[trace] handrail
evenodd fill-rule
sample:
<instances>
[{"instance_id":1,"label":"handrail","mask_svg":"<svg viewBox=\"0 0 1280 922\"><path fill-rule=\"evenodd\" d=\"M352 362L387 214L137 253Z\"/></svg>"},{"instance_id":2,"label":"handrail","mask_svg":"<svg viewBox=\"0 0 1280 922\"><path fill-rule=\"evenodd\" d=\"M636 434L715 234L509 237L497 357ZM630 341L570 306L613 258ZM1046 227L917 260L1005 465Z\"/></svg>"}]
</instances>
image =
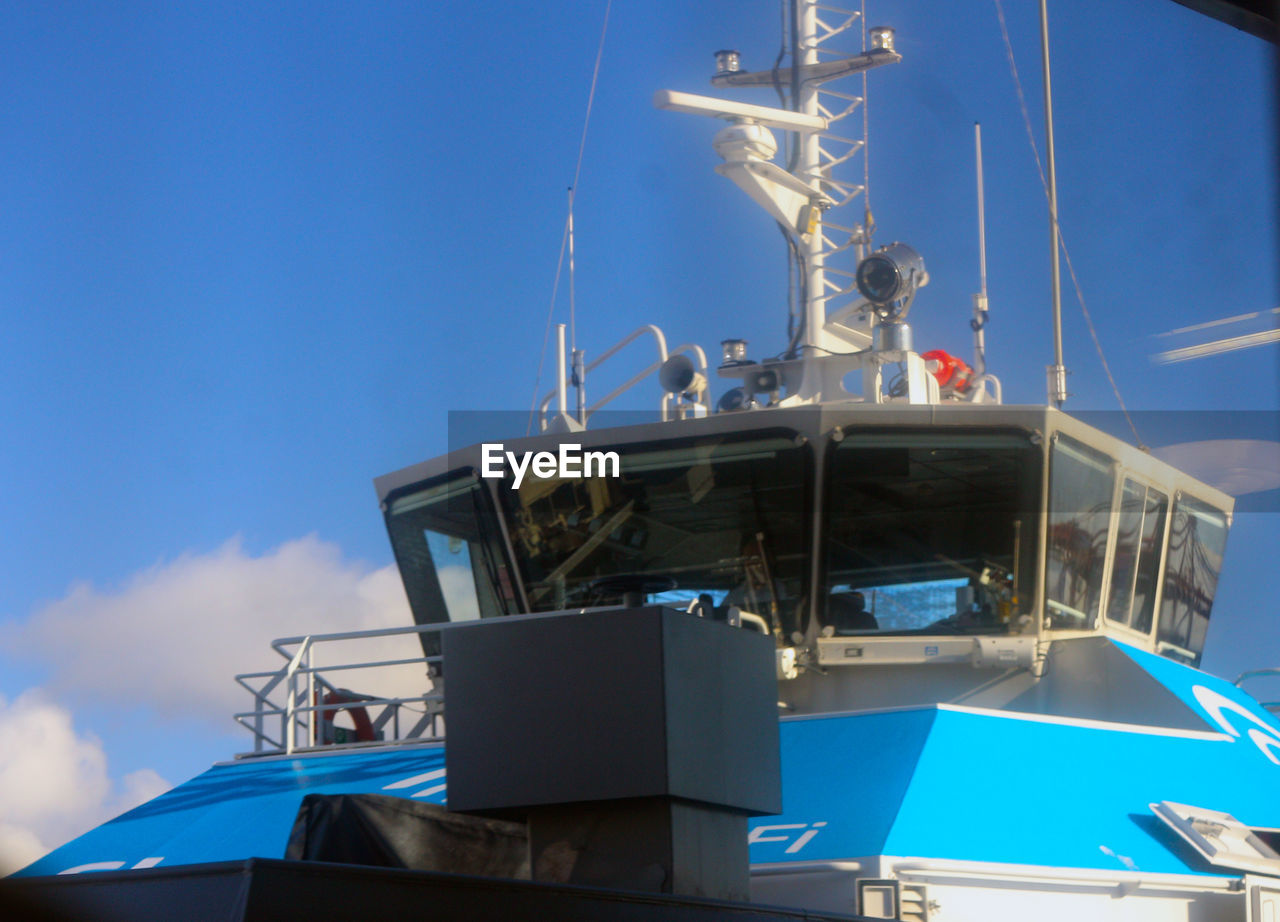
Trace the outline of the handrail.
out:
<instances>
[{"instance_id":1,"label":"handrail","mask_svg":"<svg viewBox=\"0 0 1280 922\"><path fill-rule=\"evenodd\" d=\"M293 753L295 746L295 713L297 694L296 682L298 669L311 644L310 638L304 638L302 643L297 652L290 660L284 672L284 678L287 684L288 696L285 711L285 720L284 735L287 753ZM306 671L310 674L310 663Z\"/></svg>"},{"instance_id":2,"label":"handrail","mask_svg":"<svg viewBox=\"0 0 1280 922\"><path fill-rule=\"evenodd\" d=\"M585 366L584 373L592 371L643 334L648 333L653 335L657 343L660 358L659 362L665 361L668 357L665 335L660 328L653 324L647 324L638 328L620 340L594 360ZM543 399L540 405L540 410L544 412L552 399L558 392L559 384L556 389L549 392ZM569 382L569 377L564 375L561 368L561 373L565 382Z\"/></svg>"},{"instance_id":3,"label":"handrail","mask_svg":"<svg viewBox=\"0 0 1280 922\"><path fill-rule=\"evenodd\" d=\"M583 368L583 376L597 368L633 341L647 333L653 336L657 344L658 360L594 403L586 409L586 419L579 421L584 424L599 409L656 372L670 356L685 353L693 353L698 360L697 369L706 379L707 373L707 362L705 352L697 344L683 344L673 350L668 350L665 335L660 328L652 324L646 324L628 334ZM547 409L569 379L560 368L561 380L557 380L557 385L542 398L538 408L541 430L545 432L548 426ZM659 407L662 421L670 419L669 405L673 395L664 392Z\"/></svg>"},{"instance_id":4,"label":"handrail","mask_svg":"<svg viewBox=\"0 0 1280 922\"><path fill-rule=\"evenodd\" d=\"M661 369L665 360L653 363L632 377L586 409L587 421L599 409L623 393ZM706 357L701 347L695 344L684 344L668 352L668 357L688 352L694 352L699 359L698 372L706 378ZM673 395L665 392L660 405L661 418L664 422L670 420L669 407Z\"/></svg>"},{"instance_id":5,"label":"handrail","mask_svg":"<svg viewBox=\"0 0 1280 922\"><path fill-rule=\"evenodd\" d=\"M1236 678L1232 684L1238 687L1247 679L1270 675L1275 676L1280 676L1280 667L1271 667L1262 669L1248 670L1242 673Z\"/></svg>"},{"instance_id":6,"label":"handrail","mask_svg":"<svg viewBox=\"0 0 1280 922\"><path fill-rule=\"evenodd\" d=\"M1262 677L1280 677L1280 666L1260 669L1249 670L1242 673L1234 680L1233 685L1240 688L1243 682L1247 680ZM1259 705L1269 712L1280 714L1280 700L1273 701L1258 701Z\"/></svg>"},{"instance_id":7,"label":"handrail","mask_svg":"<svg viewBox=\"0 0 1280 922\"><path fill-rule=\"evenodd\" d=\"M428 678L433 664L439 664L440 656L401 657L337 662L332 665L318 666L315 661L316 648L321 644L438 632L448 628L449 624L429 624L394 628L281 638L272 641L271 646L286 661L279 670L238 674L234 680L253 695L253 709L232 715L234 720L254 735L253 755L280 752L290 755L300 750L336 745L330 728L333 714L357 706L372 712L371 723L379 739L390 729L392 741L442 738L438 718L443 711L443 695L438 678L431 689L416 695L365 695L349 693L357 701L326 702L328 695L346 692L327 676L343 671L424 665L424 678ZM400 718L402 709L418 710L413 705L420 705L422 717L404 734ZM281 718L281 731L278 737L265 730L268 719ZM285 689L283 704L273 698L271 693L283 685Z\"/></svg>"},{"instance_id":8,"label":"handrail","mask_svg":"<svg viewBox=\"0 0 1280 922\"><path fill-rule=\"evenodd\" d=\"M254 751L238 754L237 758L366 746L371 744L390 745L444 741L445 702L442 654L367 660L348 660L322 666L315 664L316 649L322 645L399 636L433 634L488 625L562 618L566 615L618 610L626 606L607 605L511 615L459 622L443 622L387 628L276 638L270 645L285 661L278 670L237 674L234 681L253 696L253 709L232 714L234 720L254 735ZM342 688L325 676L341 672L410 666L421 663L429 688L418 694L380 695L363 694ZM375 735L374 741L336 739L329 715L352 708L365 708ZM768 634L767 623L757 615L741 611L741 624ZM278 738L265 730L269 718L282 721ZM420 715L410 727L401 725L402 710ZM287 691L283 703L272 699L272 693L283 685ZM326 702L324 698L335 692L345 700ZM698 599L692 599L686 604L692 609Z\"/></svg>"},{"instance_id":9,"label":"handrail","mask_svg":"<svg viewBox=\"0 0 1280 922\"><path fill-rule=\"evenodd\" d=\"M294 655L283 651L282 647L302 643L309 640L316 643L356 639L364 639L400 635L431 633L468 627L483 623L490 623L539 620L556 617L572 612L585 613L590 611L612 609L620 606L599 606L595 607L582 607L558 611L505 615L500 618L485 618L480 621L436 622L399 627L295 636L273 640L269 645L287 660ZM249 673L240 675L245 678L274 673ZM436 660L440 657L430 657Z\"/></svg>"},{"instance_id":10,"label":"handrail","mask_svg":"<svg viewBox=\"0 0 1280 922\"><path fill-rule=\"evenodd\" d=\"M315 664L316 649L322 645L399 636L435 634L470 626L478 622L444 622L391 628L306 635L274 639L269 646L285 660L279 670L242 673L234 681L253 696L252 710L235 713L232 718L254 735L253 751L244 755L292 754L301 750L366 745L362 742L335 742L328 715L354 707L365 708L380 743L388 744L443 740L444 696L440 654L368 660L354 659L321 666ZM415 695L350 695L359 700L327 703L323 699L331 693L347 693L327 677L340 672L423 665L423 678L432 686ZM536 620L563 615L564 611L506 616L493 621ZM402 710L421 715L409 727L401 726ZM279 737L267 731L267 721L280 718ZM285 690L283 703L271 695L282 686Z\"/></svg>"}]
</instances>

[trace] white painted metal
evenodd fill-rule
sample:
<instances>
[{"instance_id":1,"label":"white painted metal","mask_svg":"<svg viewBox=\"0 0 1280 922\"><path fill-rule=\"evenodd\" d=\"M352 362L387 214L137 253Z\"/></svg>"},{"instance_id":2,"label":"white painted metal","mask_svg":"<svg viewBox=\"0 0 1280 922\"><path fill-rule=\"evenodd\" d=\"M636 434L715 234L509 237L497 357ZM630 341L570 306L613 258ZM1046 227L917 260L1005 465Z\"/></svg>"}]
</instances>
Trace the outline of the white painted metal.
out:
<instances>
[{"instance_id":1,"label":"white painted metal","mask_svg":"<svg viewBox=\"0 0 1280 922\"><path fill-rule=\"evenodd\" d=\"M1273 878L1265 878L1246 876L1244 880L1248 896L1246 920L1250 922L1277 922L1280 918L1280 880Z\"/></svg>"},{"instance_id":2,"label":"white painted metal","mask_svg":"<svg viewBox=\"0 0 1280 922\"><path fill-rule=\"evenodd\" d=\"M1229 813L1170 801L1150 804L1151 811L1193 848L1212 866L1230 871L1241 870L1264 874L1280 878L1280 856L1256 835L1254 831Z\"/></svg>"},{"instance_id":3,"label":"white painted metal","mask_svg":"<svg viewBox=\"0 0 1280 922\"><path fill-rule=\"evenodd\" d=\"M974 638L968 637L951 639L932 636L925 638L908 638L891 636L856 635L816 639L817 663L823 666L846 665L893 665L939 663L970 663L975 649Z\"/></svg>"},{"instance_id":4,"label":"white painted metal","mask_svg":"<svg viewBox=\"0 0 1280 922\"><path fill-rule=\"evenodd\" d=\"M369 744L327 744L322 724L330 723L337 713L355 705L366 709L375 730L384 736L379 745L442 739L443 693L438 686L410 695L355 695L357 704L324 704L322 696L345 691L333 678L334 674L358 671L367 676L371 670L383 670L383 674L395 667L422 665L422 676L440 657L361 658L317 667L314 658L317 645L434 633L447 629L448 625L430 625L367 631L360 631L282 639L272 642L272 648L287 661L278 671L237 674L235 681L254 696L253 710L234 714L234 719L254 734L254 754L293 753L322 746L328 750L336 745L365 745ZM264 730L268 717L282 720L278 739ZM422 714L411 726L402 729L400 717L403 710ZM283 684L286 696L283 704L273 700L271 693Z\"/></svg>"},{"instance_id":5,"label":"white painted metal","mask_svg":"<svg viewBox=\"0 0 1280 922\"><path fill-rule=\"evenodd\" d=\"M657 325L647 324L633 331L578 371L585 384L585 376L601 366L633 341L647 334L654 338L659 358L584 410L579 428L584 428L594 413L639 383L657 374L666 360L672 355L689 354L695 358L695 370L706 379L708 370L705 351L696 344L684 344L668 351L665 335ZM540 431L548 431L551 423L547 413L551 400L561 394L569 382L564 365L560 364L558 385L545 395L539 405ZM672 404L677 402L677 396L664 392L659 405L660 418L665 422L673 418ZM692 402L693 416L706 416L710 411L705 392L698 401Z\"/></svg>"},{"instance_id":6,"label":"white painted metal","mask_svg":"<svg viewBox=\"0 0 1280 922\"><path fill-rule=\"evenodd\" d=\"M865 150L866 138L837 135L829 130L800 137L798 174L835 201L819 214L816 230L805 243L808 283L805 358L813 361L832 352L849 352L850 338L838 336L827 322L827 317L852 304L863 319L852 328L862 335L869 332L870 319L857 310L861 301L855 286L856 260L846 265L832 259L848 252L858 258L867 251L873 230L866 222L839 224L830 215L866 194L864 185L840 178L837 169ZM821 68L823 55L844 55L833 47L832 40L850 31L864 32L861 12L811 0L798 0L796 30L800 67ZM800 112L821 114L833 125L865 105L864 97L826 88L822 81L802 81L796 104ZM801 394L820 397L821 375L810 360ZM855 335L853 345L864 349L866 345ZM901 60L895 52L890 60Z\"/></svg>"},{"instance_id":7,"label":"white painted metal","mask_svg":"<svg viewBox=\"0 0 1280 922\"><path fill-rule=\"evenodd\" d=\"M801 244L804 260L803 270L807 276L802 347L805 363L799 395L802 400L822 398L821 378L817 368L811 361L817 349L823 352L843 351L826 329L826 284L823 216L819 213L813 230ZM801 0L796 4L797 22L793 25L796 37L796 60L792 63L799 69L818 63L818 4L812 0ZM814 191L822 191L819 137L812 132L798 134L798 172ZM801 113L817 115L819 111L818 85L802 81L793 104Z\"/></svg>"},{"instance_id":8,"label":"white painted metal","mask_svg":"<svg viewBox=\"0 0 1280 922\"><path fill-rule=\"evenodd\" d=\"M740 186L775 219L794 240L801 261L803 326L795 344L799 354L769 367L780 376L786 393L777 403L783 406L858 398L843 387L843 378L852 371L863 369L862 400L879 404L895 400L916 404L935 404L942 400L935 382L916 354L906 347L876 352L873 359L849 361L853 352L870 352L876 315L856 289L856 265L836 266L831 259L848 251L860 258L866 254L873 229L868 208L861 223L842 226L827 216L865 194L865 186L839 178L835 171L865 149L866 139L833 134L830 127L865 105L864 97L822 88L825 81L901 60L889 41L874 50L823 62L821 55L843 54L827 46L832 39L862 25L862 13L811 0L796 0L792 67L787 68L795 112L670 91L659 91L653 100L659 108L730 119L733 123L716 135L714 145L725 161L716 170ZM793 151L786 169L771 162L778 148L767 126L794 131ZM763 85L764 75L736 71L719 75L712 82L721 87ZM999 382L984 376L973 394L975 402L999 401ZM897 364L902 393L885 393L885 364ZM722 367L721 375L748 378L750 366ZM769 82L780 81L782 71L773 71Z\"/></svg>"},{"instance_id":9,"label":"white painted metal","mask_svg":"<svg viewBox=\"0 0 1280 922\"><path fill-rule=\"evenodd\" d=\"M971 326L974 336L974 378L971 384L970 400L979 403L987 402L989 396L997 404L1002 402L1002 389L998 379L987 373L985 346L985 329L989 316L986 252L984 175L982 154L981 125L975 122L975 155L977 187L980 285L979 292L973 296L973 315Z\"/></svg>"},{"instance_id":10,"label":"white painted metal","mask_svg":"<svg viewBox=\"0 0 1280 922\"><path fill-rule=\"evenodd\" d=\"M658 90L654 97L654 106L660 109L702 115L731 120L742 120L782 130L805 131L818 131L827 129L828 121L813 111L803 110L799 112L738 102L672 90Z\"/></svg>"},{"instance_id":11,"label":"white painted metal","mask_svg":"<svg viewBox=\"0 0 1280 922\"><path fill-rule=\"evenodd\" d=\"M557 324L557 380L555 392L556 396L558 413L563 417L567 411L566 379L565 375L566 361L565 324Z\"/></svg>"},{"instance_id":12,"label":"white painted metal","mask_svg":"<svg viewBox=\"0 0 1280 922\"><path fill-rule=\"evenodd\" d=\"M931 910L929 917L950 922L984 922L995 919L1035 919L1039 922L1073 922L1080 919L1137 920L1144 922L1244 922L1246 895L1238 877L1195 875L1157 875L1122 871L1110 872L927 859L881 857L881 867L901 882L926 886Z\"/></svg>"},{"instance_id":13,"label":"white painted metal","mask_svg":"<svg viewBox=\"0 0 1280 922\"><path fill-rule=\"evenodd\" d=\"M1233 682L1237 687L1241 687L1244 682L1259 678L1269 677L1274 678L1280 677L1280 667L1273 667L1246 671L1237 677ZM1280 713L1280 701L1261 701L1262 706L1274 712Z\"/></svg>"}]
</instances>

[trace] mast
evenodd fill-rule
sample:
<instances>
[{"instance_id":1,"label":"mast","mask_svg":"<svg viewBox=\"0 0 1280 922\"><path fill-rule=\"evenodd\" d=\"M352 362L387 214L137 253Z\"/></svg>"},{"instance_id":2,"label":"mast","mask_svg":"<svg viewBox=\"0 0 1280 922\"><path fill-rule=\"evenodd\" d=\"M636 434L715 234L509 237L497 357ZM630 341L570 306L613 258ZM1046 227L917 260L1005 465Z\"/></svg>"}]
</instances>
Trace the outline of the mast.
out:
<instances>
[{"instance_id":1,"label":"mast","mask_svg":"<svg viewBox=\"0 0 1280 922\"><path fill-rule=\"evenodd\" d=\"M806 359L827 347L825 332L825 259L822 209L812 209L810 216L811 233L801 239L801 250L804 255L803 270L806 274L805 298L802 306L804 329L802 343ZM797 20L794 26L793 74L802 74L805 68L818 62L817 21L817 3L813 0L798 0L795 4ZM822 192L819 134L815 131L796 133L799 152L798 173L817 192ZM793 104L796 111L812 116L820 116L817 83L798 79L795 83L797 94Z\"/></svg>"},{"instance_id":2,"label":"mast","mask_svg":"<svg viewBox=\"0 0 1280 922\"><path fill-rule=\"evenodd\" d=\"M877 30L874 55L867 55L865 22L861 10L844 9L816 0L793 0L793 109L807 116L826 118L828 129L796 132L798 154L795 171L827 203L810 211L807 234L800 237L805 282L803 299L804 333L801 340L804 371L800 392L801 399L820 397L824 381L816 362L824 356L849 351L850 342L832 335L825 327L828 317L858 298L855 282L857 259L847 268L827 261L848 249L857 257L863 256L870 242L869 210L864 209L865 221L842 226L827 216L866 194L866 187L834 176L834 171L859 153L866 156L866 139L835 134L829 127L866 105L865 97L827 88L825 83L836 76L825 74L822 53L832 56L846 53L823 46L854 28L863 37L855 56L867 62L857 69L864 77L871 59L886 63L899 59L893 48L892 30Z\"/></svg>"},{"instance_id":3,"label":"mast","mask_svg":"<svg viewBox=\"0 0 1280 922\"><path fill-rule=\"evenodd\" d=\"M839 175L840 168L866 149L866 139L840 135L832 127L865 105L865 97L826 87L829 82L902 60L894 49L892 28L869 30L871 48L867 48L862 12L812 0L791 0L792 59L789 67L742 71L738 52L726 49L716 53L717 71L711 80L712 86L790 89L786 110L663 89L654 95L656 107L717 118L729 123L712 141L723 161L715 171L733 181L781 225L800 261L802 331L792 339L786 354L785 387L790 402L814 402L822 399L825 391L839 390L840 376L827 360L872 349L874 319L869 303L859 291L857 268L871 237L869 209L843 226L830 216L865 194L865 185ZM795 140L785 167L773 162L779 147L770 129L790 132ZM840 36L863 35L862 50L849 53L833 47ZM758 379L747 383L761 393L778 391ZM912 285L927 281L922 263ZM910 352L904 340L891 349ZM771 382L778 378L776 370L765 376ZM846 251L849 264L835 258Z\"/></svg>"}]
</instances>

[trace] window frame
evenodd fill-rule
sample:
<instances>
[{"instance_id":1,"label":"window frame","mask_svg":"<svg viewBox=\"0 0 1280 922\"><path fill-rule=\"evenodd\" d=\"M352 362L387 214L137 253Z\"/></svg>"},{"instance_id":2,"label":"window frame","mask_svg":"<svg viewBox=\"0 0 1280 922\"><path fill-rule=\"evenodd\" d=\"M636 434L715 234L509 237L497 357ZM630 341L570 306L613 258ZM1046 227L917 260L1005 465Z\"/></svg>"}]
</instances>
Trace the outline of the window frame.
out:
<instances>
[{"instance_id":1,"label":"window frame","mask_svg":"<svg viewBox=\"0 0 1280 922\"><path fill-rule=\"evenodd\" d=\"M790 427L774 426L769 428L685 435L667 439L642 441L602 441L582 444L584 451L615 451L620 455L620 474L668 468L669 464L657 462L711 443L727 446L748 446L753 443L786 442L800 453L801 497L797 513L800 517L801 558L814 553L814 493L816 457L810 438L800 430ZM518 510L519 491L509 490L506 478L492 481L498 493L497 508L516 576L525 595L527 611L548 611L535 607L532 597L534 582L530 579L521 556L515 550L518 529L512 518ZM803 630L811 609L807 596L812 586L812 567L806 563L798 574L801 601L792 630ZM737 455L739 460L750 456L750 450ZM635 463L640 456L651 456L649 460ZM788 450L780 444L774 451ZM733 461L734 455L722 460Z\"/></svg>"},{"instance_id":2,"label":"window frame","mask_svg":"<svg viewBox=\"0 0 1280 922\"><path fill-rule=\"evenodd\" d=\"M1106 623L1107 594L1110 583L1117 523L1115 512L1124 470L1118 459L1112 454L1091 444L1082 438L1058 430L1051 433L1045 453L1045 469L1040 553L1041 575L1037 599L1043 632L1050 636L1080 636L1099 633ZM1050 601L1051 586L1050 559L1054 491L1054 456L1061 440L1065 440L1073 450L1082 455L1104 460L1111 479L1106 517L1106 532L1104 545L1101 552L1101 569L1098 575L1099 586L1095 610L1089 624L1058 626L1047 620L1053 617L1054 607ZM1066 604L1055 600L1057 607Z\"/></svg>"},{"instance_id":3,"label":"window frame","mask_svg":"<svg viewBox=\"0 0 1280 922\"><path fill-rule=\"evenodd\" d=\"M914 426L864 426L838 430L827 437L818 473L822 484L821 505L817 519L819 534L816 540L817 570L813 584L814 600L810 607L810 617L820 625L830 624L828 603L831 585L830 546L833 515L835 457L840 450L851 450L850 441L864 447L917 448L908 442L916 439L924 446L952 445L962 448L967 440L970 447L1026 448L1023 471L1027 479L1020 492L1019 505L1025 505L1020 534L1015 541L1015 566L1024 572L1017 576L1020 602L1012 613L1009 624L992 625L990 630L968 634L946 632L926 633L926 629L869 631L851 636L859 642L873 643L936 638L980 637L1007 634L1020 616L1035 618L1039 606L1041 571L1037 558L1043 557L1039 534L1047 472L1045 456L1037 431L1016 425L949 426L944 429Z\"/></svg>"},{"instance_id":4,"label":"window frame","mask_svg":"<svg viewBox=\"0 0 1280 922\"><path fill-rule=\"evenodd\" d=\"M1165 547L1161 565L1160 589L1153 618L1153 635L1154 651L1161 656L1199 668L1203 655L1213 608L1226 556L1226 548L1232 524L1232 513L1202 498L1195 493L1177 490L1171 498L1166 529ZM1221 520L1222 544L1218 569L1214 576L1213 592L1209 600L1209 609L1205 616L1206 627L1199 648L1185 647L1162 638L1162 625L1164 621L1164 606L1168 583L1170 559L1170 545L1172 541L1177 509L1182 503L1190 503L1209 513L1219 516Z\"/></svg>"},{"instance_id":5,"label":"window frame","mask_svg":"<svg viewBox=\"0 0 1280 922\"><path fill-rule=\"evenodd\" d=\"M1102 600L1102 622L1106 630L1123 632L1146 643L1154 643L1163 591L1165 562L1173 508L1175 491L1154 483L1121 466L1116 470L1116 491L1113 498L1113 509L1106 582ZM1112 615L1113 588L1116 572L1116 559L1120 546L1120 517L1123 512L1124 489L1129 483L1143 488L1142 514L1137 533L1137 553L1128 594L1128 621L1118 621ZM1145 631L1132 626L1133 604L1142 562L1142 534L1146 521L1146 505L1153 491L1163 497L1164 509L1160 535L1156 537L1155 571L1151 594L1151 623Z\"/></svg>"},{"instance_id":6,"label":"window frame","mask_svg":"<svg viewBox=\"0 0 1280 922\"><path fill-rule=\"evenodd\" d=\"M393 552L415 623L454 623L439 577L439 568L433 557L431 563L434 577L444 603L445 619L422 617L430 614L419 610L430 601L414 597L416 593L410 589L411 580L407 571L416 565L403 554L407 550L396 538L396 517L412 510L396 510L396 505L417 494L444 487L446 497L450 497L449 488L455 485L461 487L456 495L470 494L477 505L482 527L487 526L491 533L486 535L489 550L479 563L485 571L504 568L511 588L511 598L504 601L498 572L488 574L493 585L489 594L496 601L499 612L487 616L480 610L480 620L519 614L524 610L523 591L519 572L512 560L505 528L487 484L476 468L468 465L452 469L440 475L410 484L387 495L383 502L384 517ZM472 581L477 580L476 561L472 558L470 568ZM481 605L481 591L476 587L477 605ZM424 534L422 540L429 553L429 543Z\"/></svg>"}]
</instances>

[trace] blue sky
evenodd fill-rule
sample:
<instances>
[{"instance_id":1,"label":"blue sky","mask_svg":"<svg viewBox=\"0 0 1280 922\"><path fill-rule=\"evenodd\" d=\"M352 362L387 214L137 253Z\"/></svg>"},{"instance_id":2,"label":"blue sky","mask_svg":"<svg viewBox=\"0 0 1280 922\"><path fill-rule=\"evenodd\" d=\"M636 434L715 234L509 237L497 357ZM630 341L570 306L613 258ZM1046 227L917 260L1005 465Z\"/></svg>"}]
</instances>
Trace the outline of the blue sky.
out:
<instances>
[{"instance_id":1,"label":"blue sky","mask_svg":"<svg viewBox=\"0 0 1280 922\"><path fill-rule=\"evenodd\" d=\"M208 8L193 4L43 4L7 8L0 34L0 595L0 713L62 715L66 745L91 750L99 813L155 778L176 782L247 745L202 679L204 668L233 672L263 662L257 639L236 659L239 632L280 636L323 625L400 616L387 543L370 479L444 451L448 410L527 408L533 389L604 2L563 4L286 3ZM1139 411L1188 411L1187 434L1226 409L1260 411L1242 424L1275 441L1277 346L1165 367L1149 361L1163 330L1278 306L1271 47L1166 0L1051 3L1061 220L1085 297L1126 402ZM615 3L576 200L578 340L590 357L642 322L659 323L673 342L748 338L759 355L784 346L784 254L775 226L714 170L711 122L651 108L659 87L708 93L713 50L736 46L750 69L771 65L778 44L776 0ZM869 20L895 26L904 63L873 73L870 94L871 201L881 242L905 239L924 255L933 280L912 311L917 344L969 355L968 302L978 283L971 124L983 122L992 318L987 347L1008 402L1041 402L1050 357L1046 212L991 0L869 0ZM1280 661L1272 567L1280 532L1273 511L1237 517L1205 664L1224 674ZM1069 409L1116 408L1063 269ZM1004 0L1036 136L1042 136L1036 3ZM26 818L48 847L63 827Z\"/></svg>"}]
</instances>

